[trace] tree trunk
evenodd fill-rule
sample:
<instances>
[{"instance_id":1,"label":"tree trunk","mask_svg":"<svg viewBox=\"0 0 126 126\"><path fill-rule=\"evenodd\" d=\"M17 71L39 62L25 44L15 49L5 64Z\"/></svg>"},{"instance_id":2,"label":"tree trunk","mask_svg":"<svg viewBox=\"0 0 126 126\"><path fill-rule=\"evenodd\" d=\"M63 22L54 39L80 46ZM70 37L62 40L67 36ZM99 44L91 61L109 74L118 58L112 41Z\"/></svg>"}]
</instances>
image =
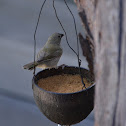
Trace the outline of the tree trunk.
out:
<instances>
[{"instance_id":1,"label":"tree trunk","mask_svg":"<svg viewBox=\"0 0 126 126\"><path fill-rule=\"evenodd\" d=\"M81 18L84 27L86 31L86 36L88 36L90 40L94 47L95 53L95 60L93 61L94 65L94 72L96 81L95 98L95 126L126 126L126 15L126 0L75 0L76 3L78 7L79 14Z\"/></svg>"}]
</instances>

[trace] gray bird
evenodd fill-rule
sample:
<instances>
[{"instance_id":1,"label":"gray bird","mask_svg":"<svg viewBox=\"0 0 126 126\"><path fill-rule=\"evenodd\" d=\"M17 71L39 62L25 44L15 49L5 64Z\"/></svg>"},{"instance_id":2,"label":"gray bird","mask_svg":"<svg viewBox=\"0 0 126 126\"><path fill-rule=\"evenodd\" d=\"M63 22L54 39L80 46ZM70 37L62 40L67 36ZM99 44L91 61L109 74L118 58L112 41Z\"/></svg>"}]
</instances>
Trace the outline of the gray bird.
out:
<instances>
[{"instance_id":1,"label":"gray bird","mask_svg":"<svg viewBox=\"0 0 126 126\"><path fill-rule=\"evenodd\" d=\"M24 69L33 70L35 65L35 67L39 67L43 69L57 67L57 64L63 52L63 51L60 45L61 39L64 35L59 33L55 33L51 35L48 39L48 40L42 49L41 48L37 55L37 57L34 65L34 62L29 63L23 66Z\"/></svg>"}]
</instances>

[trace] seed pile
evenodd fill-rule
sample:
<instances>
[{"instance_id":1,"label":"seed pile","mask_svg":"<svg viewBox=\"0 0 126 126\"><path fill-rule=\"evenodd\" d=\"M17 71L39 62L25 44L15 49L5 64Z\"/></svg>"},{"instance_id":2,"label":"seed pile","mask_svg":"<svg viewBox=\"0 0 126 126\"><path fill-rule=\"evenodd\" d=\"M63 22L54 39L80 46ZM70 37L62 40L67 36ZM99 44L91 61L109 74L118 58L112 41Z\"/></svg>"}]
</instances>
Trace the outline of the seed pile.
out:
<instances>
[{"instance_id":1,"label":"seed pile","mask_svg":"<svg viewBox=\"0 0 126 126\"><path fill-rule=\"evenodd\" d=\"M71 93L79 91L81 91L83 86L81 80L80 75L76 74L78 75L72 75L65 74L61 75L57 75L49 77L42 79L41 78L38 82L38 86L41 88L46 89L44 90L60 93ZM86 88L92 85L92 83L88 81L89 80L85 78L83 79L85 84Z\"/></svg>"}]
</instances>

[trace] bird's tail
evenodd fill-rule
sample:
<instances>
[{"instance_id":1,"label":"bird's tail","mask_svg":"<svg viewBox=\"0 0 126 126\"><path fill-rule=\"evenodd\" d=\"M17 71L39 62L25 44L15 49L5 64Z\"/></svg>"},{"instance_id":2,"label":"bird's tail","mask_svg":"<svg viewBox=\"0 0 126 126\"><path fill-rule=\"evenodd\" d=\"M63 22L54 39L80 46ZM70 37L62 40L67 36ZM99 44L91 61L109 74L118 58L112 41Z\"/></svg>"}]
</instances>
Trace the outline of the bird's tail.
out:
<instances>
[{"instance_id":1,"label":"bird's tail","mask_svg":"<svg viewBox=\"0 0 126 126\"><path fill-rule=\"evenodd\" d=\"M35 65L35 68L38 64L36 61L34 65L34 62L30 62L32 63L29 63L23 66L24 69L33 70Z\"/></svg>"}]
</instances>

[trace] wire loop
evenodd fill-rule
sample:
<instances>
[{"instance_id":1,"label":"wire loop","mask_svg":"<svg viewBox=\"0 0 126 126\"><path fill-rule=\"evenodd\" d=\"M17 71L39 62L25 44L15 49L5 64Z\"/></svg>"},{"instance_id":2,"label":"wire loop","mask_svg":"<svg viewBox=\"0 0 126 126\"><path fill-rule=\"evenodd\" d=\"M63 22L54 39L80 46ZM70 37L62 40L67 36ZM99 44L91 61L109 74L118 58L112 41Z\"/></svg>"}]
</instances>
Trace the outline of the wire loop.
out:
<instances>
[{"instance_id":1,"label":"wire loop","mask_svg":"<svg viewBox=\"0 0 126 126\"><path fill-rule=\"evenodd\" d=\"M34 67L33 76L35 76L35 72L36 68L35 69L35 64L36 50L36 34L38 26L39 23L42 10L46 1L47 0L44 0L44 2L42 4L39 14L36 26L34 34Z\"/></svg>"},{"instance_id":2,"label":"wire loop","mask_svg":"<svg viewBox=\"0 0 126 126\"><path fill-rule=\"evenodd\" d=\"M79 72L83 86L84 87L85 87L86 90L85 84L83 80L83 77L81 73L81 67L80 69L81 63L81 59L79 57L79 45L78 36L76 24L75 18L67 3L66 0L64 0L64 2L66 5L73 18L75 29L77 41L77 49L78 53L71 47L68 41L67 35L65 30L57 14L57 12L54 4L55 0L53 0L53 6L55 13L56 17L62 28L65 34L67 43L70 49L76 54L78 61ZM82 89L83 89L84 88L82 88Z\"/></svg>"},{"instance_id":3,"label":"wire loop","mask_svg":"<svg viewBox=\"0 0 126 126\"><path fill-rule=\"evenodd\" d=\"M60 24L60 25L64 32L65 33L66 41L70 49L74 52L77 57L78 61L79 72L83 86L83 88L84 86L86 90L85 84L83 80L83 77L81 73L81 67L80 69L81 63L81 59L79 57L79 45L78 36L76 24L75 18L66 1L67 0L64 0L64 2L66 5L73 18L76 35L77 41L77 50L78 52L75 51L70 45L68 41L67 33L66 32L57 14L57 12L54 4L55 0L53 0L53 6L55 13L57 19ZM36 34L38 26L40 19L41 13L46 1L47 0L44 0L44 2L42 4L39 14L36 26L34 34L34 70L33 74L35 77L35 69L36 71L35 64L36 50Z\"/></svg>"}]
</instances>

